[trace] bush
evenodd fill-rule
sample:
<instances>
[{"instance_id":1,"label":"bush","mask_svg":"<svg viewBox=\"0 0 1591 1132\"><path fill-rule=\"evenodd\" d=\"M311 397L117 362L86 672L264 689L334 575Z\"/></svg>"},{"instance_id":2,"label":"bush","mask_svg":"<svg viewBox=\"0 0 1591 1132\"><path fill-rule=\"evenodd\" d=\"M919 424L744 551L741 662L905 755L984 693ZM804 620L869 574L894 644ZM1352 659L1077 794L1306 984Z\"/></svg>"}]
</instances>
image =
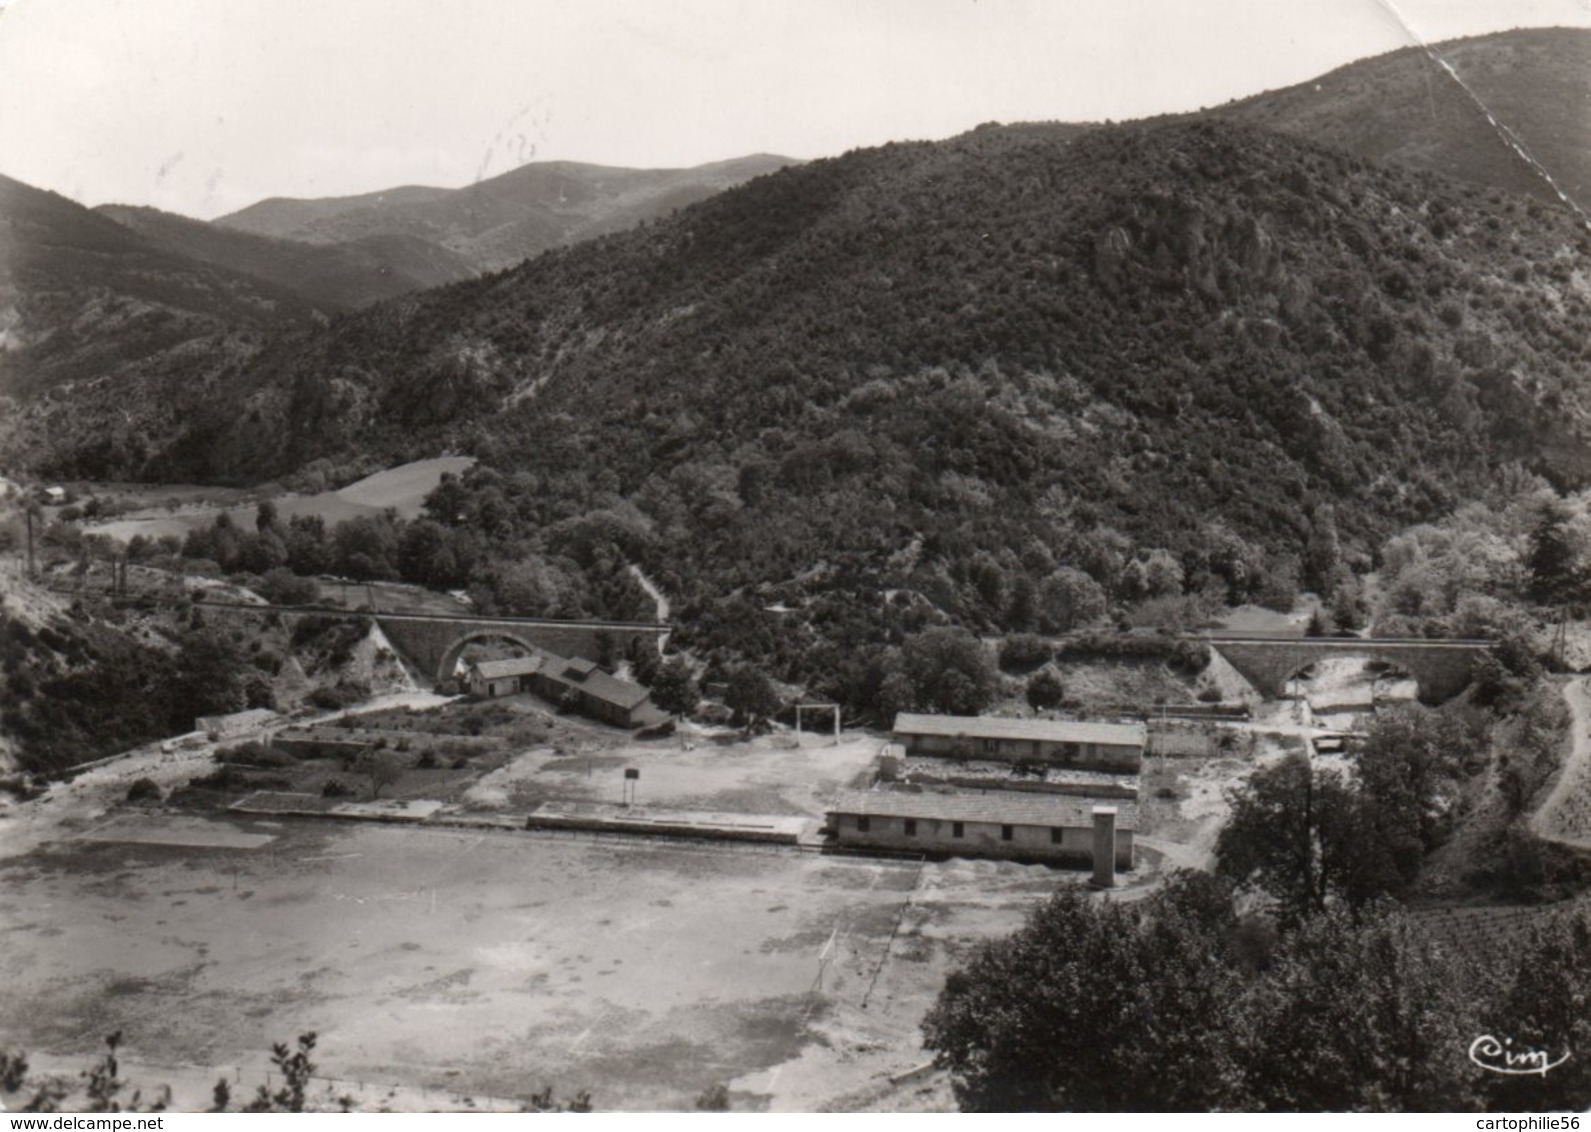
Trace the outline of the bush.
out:
<instances>
[{"instance_id":1,"label":"bush","mask_svg":"<svg viewBox=\"0 0 1591 1132\"><path fill-rule=\"evenodd\" d=\"M141 777L132 783L127 791L126 800L131 803L158 802L162 800L162 793L158 785L151 779L147 777Z\"/></svg>"},{"instance_id":2,"label":"bush","mask_svg":"<svg viewBox=\"0 0 1591 1132\"><path fill-rule=\"evenodd\" d=\"M273 605L310 605L319 599L319 587L313 578L300 578L285 568L277 567L267 572L253 587L258 594Z\"/></svg>"},{"instance_id":3,"label":"bush","mask_svg":"<svg viewBox=\"0 0 1591 1132\"><path fill-rule=\"evenodd\" d=\"M191 779L188 784L189 788L225 791L234 791L244 784L244 778L231 765L221 765L209 774Z\"/></svg>"},{"instance_id":4,"label":"bush","mask_svg":"<svg viewBox=\"0 0 1591 1132\"><path fill-rule=\"evenodd\" d=\"M435 769L438 765L437 757L434 751L430 749L426 749L420 753L416 761L415 765L417 769Z\"/></svg>"},{"instance_id":5,"label":"bush","mask_svg":"<svg viewBox=\"0 0 1591 1132\"><path fill-rule=\"evenodd\" d=\"M1094 633L1080 636L1063 643L1056 656L1061 659L1160 659L1181 673L1194 674L1203 671L1210 661L1210 648L1206 642L1159 635L1117 634Z\"/></svg>"},{"instance_id":6,"label":"bush","mask_svg":"<svg viewBox=\"0 0 1591 1132\"><path fill-rule=\"evenodd\" d=\"M1043 710L1059 706L1064 699L1065 691L1063 683L1055 673L1048 669L1043 669L1034 674L1027 683L1026 696L1028 703L1037 710Z\"/></svg>"},{"instance_id":7,"label":"bush","mask_svg":"<svg viewBox=\"0 0 1591 1132\"><path fill-rule=\"evenodd\" d=\"M309 695L309 701L313 706L327 710L338 710L359 702L369 696L368 690L349 683L341 683L334 686L317 688Z\"/></svg>"},{"instance_id":8,"label":"bush","mask_svg":"<svg viewBox=\"0 0 1591 1132\"><path fill-rule=\"evenodd\" d=\"M249 741L235 746L217 749L214 761L225 764L280 768L293 765L296 761L293 756L254 741Z\"/></svg>"},{"instance_id":9,"label":"bush","mask_svg":"<svg viewBox=\"0 0 1591 1132\"><path fill-rule=\"evenodd\" d=\"M336 778L326 780L322 788L322 797L328 798L349 797L355 794L354 789Z\"/></svg>"},{"instance_id":10,"label":"bush","mask_svg":"<svg viewBox=\"0 0 1591 1132\"><path fill-rule=\"evenodd\" d=\"M999 654L1000 667L1008 671L1029 671L1046 663L1053 657L1053 649L1045 639L1035 634L1021 633L1007 637L1001 644Z\"/></svg>"},{"instance_id":11,"label":"bush","mask_svg":"<svg viewBox=\"0 0 1591 1132\"><path fill-rule=\"evenodd\" d=\"M724 1084L720 1083L712 1086L705 1090L696 1098L695 1108L700 1111L708 1111L719 1112L728 1111L730 1107L729 1093L727 1088Z\"/></svg>"}]
</instances>

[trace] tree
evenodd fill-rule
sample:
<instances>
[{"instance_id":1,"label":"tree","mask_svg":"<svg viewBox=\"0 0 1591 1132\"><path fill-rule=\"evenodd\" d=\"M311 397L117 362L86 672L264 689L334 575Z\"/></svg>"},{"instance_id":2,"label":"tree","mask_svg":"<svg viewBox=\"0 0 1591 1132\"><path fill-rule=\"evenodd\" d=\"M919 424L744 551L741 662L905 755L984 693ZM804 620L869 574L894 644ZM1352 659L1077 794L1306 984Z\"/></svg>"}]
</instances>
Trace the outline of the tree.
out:
<instances>
[{"instance_id":1,"label":"tree","mask_svg":"<svg viewBox=\"0 0 1591 1132\"><path fill-rule=\"evenodd\" d=\"M402 763L396 754L383 750L370 750L361 755L358 762L359 769L368 776L371 784L371 799L378 798L381 789L398 781L402 773Z\"/></svg>"},{"instance_id":2,"label":"tree","mask_svg":"<svg viewBox=\"0 0 1591 1132\"><path fill-rule=\"evenodd\" d=\"M1538 601L1561 601L1571 595L1581 582L1579 551L1571 529L1572 515L1561 501L1553 499L1543 503L1539 510L1536 524L1530 533L1527 560L1530 592Z\"/></svg>"},{"instance_id":3,"label":"tree","mask_svg":"<svg viewBox=\"0 0 1591 1132\"><path fill-rule=\"evenodd\" d=\"M1493 1109L1503 1111L1585 1110L1591 1103L1591 1059L1581 1055L1591 1047L1591 1016L1585 1006L1591 999L1591 923L1583 906L1577 904L1573 911L1558 914L1536 924L1522 946L1515 946L1516 963L1496 1002L1490 1005L1475 1034L1487 1034L1519 1051L1541 1050L1553 1061L1566 1052L1572 1055L1565 1063L1540 1076L1511 1077L1493 1076L1486 1081Z\"/></svg>"},{"instance_id":4,"label":"tree","mask_svg":"<svg viewBox=\"0 0 1591 1132\"><path fill-rule=\"evenodd\" d=\"M1012 936L980 945L964 968L952 973L924 1022L925 1045L950 1072L959 1105L967 1111L1210 1109L1231 1106L1237 1100L1238 1067L1231 1058L1231 1011L1240 998L1236 963L1229 962L1227 946L1236 924L1225 889L1207 875L1180 873L1155 895L1136 905L1096 902L1075 890L1064 890L1036 909Z\"/></svg>"},{"instance_id":5,"label":"tree","mask_svg":"<svg viewBox=\"0 0 1591 1132\"><path fill-rule=\"evenodd\" d=\"M1319 596L1329 595L1335 587L1341 568L1341 556L1333 506L1323 502L1314 508L1310 517L1309 533L1303 556L1303 580L1306 587Z\"/></svg>"},{"instance_id":6,"label":"tree","mask_svg":"<svg viewBox=\"0 0 1591 1132\"><path fill-rule=\"evenodd\" d=\"M682 657L676 656L660 665L652 681L651 688L653 702L662 710L672 715L687 715L694 711L699 701L699 690L690 667Z\"/></svg>"},{"instance_id":7,"label":"tree","mask_svg":"<svg viewBox=\"0 0 1591 1132\"><path fill-rule=\"evenodd\" d=\"M748 728L753 727L759 720L774 715L780 708L780 699L770 680L760 670L744 664L731 674L724 702Z\"/></svg>"},{"instance_id":8,"label":"tree","mask_svg":"<svg viewBox=\"0 0 1591 1132\"><path fill-rule=\"evenodd\" d=\"M936 627L908 637L902 647L902 660L906 676L911 684L916 705L927 710L960 715L976 715L991 703L998 689L998 675L981 642L964 628Z\"/></svg>"},{"instance_id":9,"label":"tree","mask_svg":"<svg viewBox=\"0 0 1591 1132\"><path fill-rule=\"evenodd\" d=\"M1314 769L1306 756L1295 752L1270 767L1256 770L1245 784L1231 794L1232 813L1216 842L1216 872L1238 885L1259 888L1277 901L1283 920L1290 923L1324 911L1329 897L1347 891L1350 866L1348 850L1353 838L1353 796L1337 772Z\"/></svg>"},{"instance_id":10,"label":"tree","mask_svg":"<svg viewBox=\"0 0 1591 1132\"><path fill-rule=\"evenodd\" d=\"M263 533L276 528L278 523L278 509L273 500L263 500L256 506L255 525L257 533Z\"/></svg>"},{"instance_id":11,"label":"tree","mask_svg":"<svg viewBox=\"0 0 1591 1132\"><path fill-rule=\"evenodd\" d=\"M1457 955L1436 946L1394 905L1384 904L1357 914L1338 906L1285 934L1267 972L1249 991L1239 1058L1254 1071L1249 1075L1247 1107L1273 1111L1445 1111L1473 1106L1478 1075L1465 1053L1478 1033L1475 1000L1463 989L1473 983Z\"/></svg>"},{"instance_id":12,"label":"tree","mask_svg":"<svg viewBox=\"0 0 1591 1132\"><path fill-rule=\"evenodd\" d=\"M1026 700L1035 710L1044 710L1057 707L1064 701L1065 689L1060 678L1050 668L1044 668L1035 673L1027 682L1026 691Z\"/></svg>"},{"instance_id":13,"label":"tree","mask_svg":"<svg viewBox=\"0 0 1591 1132\"><path fill-rule=\"evenodd\" d=\"M1157 548L1151 551L1144 564L1144 588L1149 598L1175 596L1182 592L1184 581L1184 571L1180 562L1166 549Z\"/></svg>"},{"instance_id":14,"label":"tree","mask_svg":"<svg viewBox=\"0 0 1591 1132\"><path fill-rule=\"evenodd\" d=\"M1104 590L1091 576L1072 567L1062 567L1047 577L1042 583L1040 593L1040 625L1047 632L1068 632L1100 619L1105 615L1108 605Z\"/></svg>"},{"instance_id":15,"label":"tree","mask_svg":"<svg viewBox=\"0 0 1591 1132\"><path fill-rule=\"evenodd\" d=\"M1415 856L1399 869L1411 881L1421 853L1431 851L1445 839L1457 808L1460 773L1466 769L1478 770L1483 765L1487 746L1486 718L1458 704L1435 709L1413 703L1378 713L1353 756L1361 794L1389 835L1411 843L1404 853Z\"/></svg>"}]
</instances>

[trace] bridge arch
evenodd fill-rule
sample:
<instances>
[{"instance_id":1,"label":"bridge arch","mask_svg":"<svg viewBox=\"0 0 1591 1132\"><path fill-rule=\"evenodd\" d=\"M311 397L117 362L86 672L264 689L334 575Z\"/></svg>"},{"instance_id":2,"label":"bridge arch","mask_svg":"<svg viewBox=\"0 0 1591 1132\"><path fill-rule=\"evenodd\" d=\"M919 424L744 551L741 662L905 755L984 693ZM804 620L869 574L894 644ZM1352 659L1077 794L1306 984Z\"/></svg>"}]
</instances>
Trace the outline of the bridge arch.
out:
<instances>
[{"instance_id":1,"label":"bridge arch","mask_svg":"<svg viewBox=\"0 0 1591 1132\"><path fill-rule=\"evenodd\" d=\"M1495 641L1351 638L1209 638L1207 643L1218 652L1265 697L1272 700L1286 693L1288 681L1300 670L1317 661L1331 656L1357 656L1383 662L1408 674L1415 681L1421 701L1437 704L1456 695L1470 683L1476 658L1494 646Z\"/></svg>"},{"instance_id":2,"label":"bridge arch","mask_svg":"<svg viewBox=\"0 0 1591 1132\"><path fill-rule=\"evenodd\" d=\"M483 627L477 630L467 631L445 649L433 678L436 685L453 679L458 661L464 651L470 644L488 640L507 641L522 649L526 655L534 655L540 651L523 636L513 631L495 627Z\"/></svg>"}]
</instances>

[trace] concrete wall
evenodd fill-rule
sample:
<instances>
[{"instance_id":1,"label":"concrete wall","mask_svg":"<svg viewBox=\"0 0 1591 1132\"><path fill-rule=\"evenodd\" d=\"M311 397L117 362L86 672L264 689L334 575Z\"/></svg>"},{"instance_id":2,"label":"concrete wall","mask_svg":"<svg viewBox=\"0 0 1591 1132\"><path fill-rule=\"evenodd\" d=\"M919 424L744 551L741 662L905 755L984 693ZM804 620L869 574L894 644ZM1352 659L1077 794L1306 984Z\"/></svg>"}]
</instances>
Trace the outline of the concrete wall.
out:
<instances>
[{"instance_id":1,"label":"concrete wall","mask_svg":"<svg viewBox=\"0 0 1591 1132\"><path fill-rule=\"evenodd\" d=\"M972 857L994 857L1046 861L1087 867L1093 863L1093 826L1062 827L1061 842L1053 842L1051 827L1012 823L1012 839L1004 840L1000 823L963 822L963 837L953 837L955 823L949 820L917 818L915 835L905 834L905 818L870 815L867 830L860 829L860 815L836 813L833 817L835 839L844 846ZM1133 831L1116 830L1116 868L1123 871L1133 869Z\"/></svg>"},{"instance_id":2,"label":"concrete wall","mask_svg":"<svg viewBox=\"0 0 1591 1132\"><path fill-rule=\"evenodd\" d=\"M1143 752L1140 746L1088 743L1069 744L1028 740L1002 739L987 740L977 737L897 734L893 737L904 746L908 754L941 757L959 757L964 753L970 759L1046 763L1063 766L1123 773L1139 773Z\"/></svg>"}]
</instances>

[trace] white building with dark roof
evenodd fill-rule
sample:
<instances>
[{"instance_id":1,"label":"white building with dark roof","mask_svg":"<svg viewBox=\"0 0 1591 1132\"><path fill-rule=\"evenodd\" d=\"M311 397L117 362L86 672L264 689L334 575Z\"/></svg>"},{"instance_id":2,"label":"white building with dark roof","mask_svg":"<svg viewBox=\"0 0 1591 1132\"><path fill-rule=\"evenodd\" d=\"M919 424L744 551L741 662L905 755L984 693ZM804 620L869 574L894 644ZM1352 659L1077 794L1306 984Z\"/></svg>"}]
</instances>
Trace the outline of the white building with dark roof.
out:
<instances>
[{"instance_id":1,"label":"white building with dark roof","mask_svg":"<svg viewBox=\"0 0 1591 1132\"><path fill-rule=\"evenodd\" d=\"M475 661L468 666L463 683L474 698L492 698L530 691L552 702L616 726L634 728L660 714L651 706L648 689L604 672L595 662L582 658L565 658L541 650L533 655L499 660Z\"/></svg>"},{"instance_id":2,"label":"white building with dark roof","mask_svg":"<svg viewBox=\"0 0 1591 1132\"><path fill-rule=\"evenodd\" d=\"M1134 774L1140 770L1147 732L1142 722L1130 724L982 716L973 717L900 713L894 721L893 736L909 755L1049 764Z\"/></svg>"},{"instance_id":3,"label":"white building with dark roof","mask_svg":"<svg viewBox=\"0 0 1591 1132\"><path fill-rule=\"evenodd\" d=\"M1124 870L1133 869L1137 809L1136 802L1002 791L951 793L873 790L843 792L828 810L827 826L837 845L922 853L930 855L999 857L1089 866L1096 864L1096 844L1114 845L1114 868Z\"/></svg>"}]
</instances>

